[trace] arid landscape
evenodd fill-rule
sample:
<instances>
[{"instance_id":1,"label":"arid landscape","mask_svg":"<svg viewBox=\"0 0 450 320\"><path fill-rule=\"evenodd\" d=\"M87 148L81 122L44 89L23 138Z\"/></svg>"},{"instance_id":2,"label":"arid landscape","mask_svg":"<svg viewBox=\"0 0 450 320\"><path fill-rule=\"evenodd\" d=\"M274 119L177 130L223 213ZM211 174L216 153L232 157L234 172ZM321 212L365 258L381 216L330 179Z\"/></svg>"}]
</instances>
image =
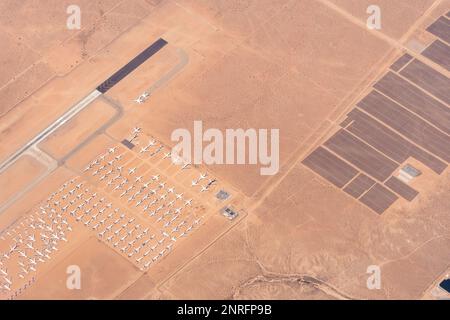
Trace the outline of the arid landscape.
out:
<instances>
[{"instance_id":1,"label":"arid landscape","mask_svg":"<svg viewBox=\"0 0 450 320\"><path fill-rule=\"evenodd\" d=\"M450 274L450 0L75 0L0 1L0 134L0 299L284 299L288 300L357 299L449 299L450 295L440 285ZM176 154L173 134L182 128L196 136L194 122L202 122L204 132L226 132L231 129L279 130L279 141L272 140L271 155L279 149L277 173L261 175L261 139L258 145L260 163L251 163L251 152L235 163L198 163ZM70 4L80 8L80 27L72 29L68 26ZM380 10L380 27L368 27L373 5Z\"/></svg>"}]
</instances>

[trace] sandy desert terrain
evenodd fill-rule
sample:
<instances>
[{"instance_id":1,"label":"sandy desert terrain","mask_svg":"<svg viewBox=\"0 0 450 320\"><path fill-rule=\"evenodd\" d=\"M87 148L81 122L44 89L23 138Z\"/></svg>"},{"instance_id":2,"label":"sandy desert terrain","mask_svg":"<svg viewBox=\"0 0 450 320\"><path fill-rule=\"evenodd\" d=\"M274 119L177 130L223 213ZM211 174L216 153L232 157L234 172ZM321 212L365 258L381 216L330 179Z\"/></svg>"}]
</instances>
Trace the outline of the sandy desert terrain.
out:
<instances>
[{"instance_id":1,"label":"sandy desert terrain","mask_svg":"<svg viewBox=\"0 0 450 320\"><path fill-rule=\"evenodd\" d=\"M0 0L0 38L4 48L0 55L0 299L436 299L450 297L437 286L448 276L450 264L450 60L450 0L278 0L138 0L76 1L81 11L81 30L69 30L66 25L68 0L20 1ZM202 121L204 129L279 129L279 171L273 175L260 175L260 165L173 163L173 130L185 128L192 132L195 121ZM366 24L370 4L381 8L381 29L370 29ZM80 270L81 288L71 288L67 282L74 265ZM367 285L373 265L380 271L381 285L374 289ZM238 214L232 220L224 215L225 207Z\"/></svg>"}]
</instances>

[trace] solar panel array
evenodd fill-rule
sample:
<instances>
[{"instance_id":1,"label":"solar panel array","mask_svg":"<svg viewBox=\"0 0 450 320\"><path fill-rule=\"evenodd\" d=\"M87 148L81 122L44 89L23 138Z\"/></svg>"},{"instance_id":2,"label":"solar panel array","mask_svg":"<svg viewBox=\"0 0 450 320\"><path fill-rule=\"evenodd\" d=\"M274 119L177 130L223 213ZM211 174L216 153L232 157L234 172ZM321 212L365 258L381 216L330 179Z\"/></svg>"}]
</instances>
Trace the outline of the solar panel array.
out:
<instances>
[{"instance_id":1,"label":"solar panel array","mask_svg":"<svg viewBox=\"0 0 450 320\"><path fill-rule=\"evenodd\" d=\"M302 163L331 183L379 214L384 212L400 197L412 202L418 195L418 191L393 175L411 157L422 163L438 174L442 174L450 161L450 78L417 58L405 53L391 65L390 70L374 84L371 92L356 104L355 108L351 110L340 124L339 130L304 159ZM444 15L426 29L437 38L423 51L422 55L435 63L448 70L450 65L450 20Z\"/></svg>"}]
</instances>

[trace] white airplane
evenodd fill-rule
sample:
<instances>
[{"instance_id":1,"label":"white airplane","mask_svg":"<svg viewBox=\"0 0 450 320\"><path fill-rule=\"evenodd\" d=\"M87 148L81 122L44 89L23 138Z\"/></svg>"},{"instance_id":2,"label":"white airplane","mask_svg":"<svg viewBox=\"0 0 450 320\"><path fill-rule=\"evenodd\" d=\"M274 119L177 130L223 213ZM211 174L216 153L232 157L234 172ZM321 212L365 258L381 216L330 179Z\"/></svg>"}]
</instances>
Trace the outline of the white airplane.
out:
<instances>
[{"instance_id":1,"label":"white airplane","mask_svg":"<svg viewBox=\"0 0 450 320\"><path fill-rule=\"evenodd\" d=\"M151 139L153 140L150 140L147 146L150 147L150 146L154 146L156 144L156 140L155 139Z\"/></svg>"},{"instance_id":2,"label":"white airplane","mask_svg":"<svg viewBox=\"0 0 450 320\"><path fill-rule=\"evenodd\" d=\"M151 183L151 181L144 183L143 186L144 189L148 188L148 187Z\"/></svg>"},{"instance_id":3,"label":"white airplane","mask_svg":"<svg viewBox=\"0 0 450 320\"><path fill-rule=\"evenodd\" d=\"M136 178L135 181L136 182L140 182L141 181L143 176L140 176Z\"/></svg>"},{"instance_id":4,"label":"white airplane","mask_svg":"<svg viewBox=\"0 0 450 320\"><path fill-rule=\"evenodd\" d=\"M160 176L161 175L153 175L152 178L153 181L158 181Z\"/></svg>"},{"instance_id":5,"label":"white airplane","mask_svg":"<svg viewBox=\"0 0 450 320\"><path fill-rule=\"evenodd\" d=\"M125 194L129 191L126 190L122 192L119 197L123 197L125 195L127 195Z\"/></svg>"},{"instance_id":6,"label":"white airplane","mask_svg":"<svg viewBox=\"0 0 450 320\"><path fill-rule=\"evenodd\" d=\"M120 155L116 155L115 158L115 160L120 160L121 159L123 155L121 153Z\"/></svg>"},{"instance_id":7,"label":"white airplane","mask_svg":"<svg viewBox=\"0 0 450 320\"><path fill-rule=\"evenodd\" d=\"M132 100L138 104L141 104L145 101L140 97L142 96L137 97L136 99Z\"/></svg>"},{"instance_id":8,"label":"white airplane","mask_svg":"<svg viewBox=\"0 0 450 320\"><path fill-rule=\"evenodd\" d=\"M132 134L135 134L140 132L141 130L141 128L139 127L134 127L132 131Z\"/></svg>"},{"instance_id":9,"label":"white airplane","mask_svg":"<svg viewBox=\"0 0 450 320\"><path fill-rule=\"evenodd\" d=\"M176 194L176 198L177 200L181 200L183 195L183 193L179 193L181 194Z\"/></svg>"},{"instance_id":10,"label":"white airplane","mask_svg":"<svg viewBox=\"0 0 450 320\"><path fill-rule=\"evenodd\" d=\"M164 153L164 155L163 159L165 159L171 157L171 152L167 152L169 153Z\"/></svg>"},{"instance_id":11,"label":"white airplane","mask_svg":"<svg viewBox=\"0 0 450 320\"><path fill-rule=\"evenodd\" d=\"M113 148L109 148L108 151L110 154L116 152L114 151L118 148L116 147L111 147Z\"/></svg>"},{"instance_id":12,"label":"white airplane","mask_svg":"<svg viewBox=\"0 0 450 320\"><path fill-rule=\"evenodd\" d=\"M0 269L0 271L3 275L7 276L9 274L7 272L2 269Z\"/></svg>"},{"instance_id":13,"label":"white airplane","mask_svg":"<svg viewBox=\"0 0 450 320\"><path fill-rule=\"evenodd\" d=\"M3 284L3 288L7 290L7 291L11 291L11 289L9 285L5 284L4 286Z\"/></svg>"},{"instance_id":14,"label":"white airplane","mask_svg":"<svg viewBox=\"0 0 450 320\"><path fill-rule=\"evenodd\" d=\"M135 167L130 169L129 168L128 172L130 175L134 174L137 168L138 167Z\"/></svg>"},{"instance_id":15,"label":"white airplane","mask_svg":"<svg viewBox=\"0 0 450 320\"><path fill-rule=\"evenodd\" d=\"M140 153L143 153L148 152L148 147L146 146L147 147L142 147L140 151Z\"/></svg>"},{"instance_id":16,"label":"white airplane","mask_svg":"<svg viewBox=\"0 0 450 320\"><path fill-rule=\"evenodd\" d=\"M185 163L182 167L181 169L184 170L182 169L187 169L188 168L190 164L189 163Z\"/></svg>"},{"instance_id":17,"label":"white airplane","mask_svg":"<svg viewBox=\"0 0 450 320\"><path fill-rule=\"evenodd\" d=\"M168 187L168 193L174 193L175 191L174 187L170 187L169 189Z\"/></svg>"},{"instance_id":18,"label":"white airplane","mask_svg":"<svg viewBox=\"0 0 450 320\"><path fill-rule=\"evenodd\" d=\"M175 200L173 200L169 202L167 206L170 207L174 205Z\"/></svg>"},{"instance_id":19,"label":"white airplane","mask_svg":"<svg viewBox=\"0 0 450 320\"><path fill-rule=\"evenodd\" d=\"M196 179L192 180L191 186L193 187L198 185L198 180L194 180Z\"/></svg>"},{"instance_id":20,"label":"white airplane","mask_svg":"<svg viewBox=\"0 0 450 320\"><path fill-rule=\"evenodd\" d=\"M185 201L185 206L190 206L192 202L193 199L190 199Z\"/></svg>"},{"instance_id":21,"label":"white airplane","mask_svg":"<svg viewBox=\"0 0 450 320\"><path fill-rule=\"evenodd\" d=\"M145 92L143 93L133 101L137 102L135 103L141 104L145 102L148 98L150 94L147 92Z\"/></svg>"},{"instance_id":22,"label":"white airplane","mask_svg":"<svg viewBox=\"0 0 450 320\"><path fill-rule=\"evenodd\" d=\"M181 212L182 208L180 208L182 207L178 208L174 211L177 216L180 212Z\"/></svg>"},{"instance_id":23,"label":"white airplane","mask_svg":"<svg viewBox=\"0 0 450 320\"><path fill-rule=\"evenodd\" d=\"M207 177L207 173L206 172L202 174L200 174L199 179L199 181L206 178Z\"/></svg>"}]
</instances>

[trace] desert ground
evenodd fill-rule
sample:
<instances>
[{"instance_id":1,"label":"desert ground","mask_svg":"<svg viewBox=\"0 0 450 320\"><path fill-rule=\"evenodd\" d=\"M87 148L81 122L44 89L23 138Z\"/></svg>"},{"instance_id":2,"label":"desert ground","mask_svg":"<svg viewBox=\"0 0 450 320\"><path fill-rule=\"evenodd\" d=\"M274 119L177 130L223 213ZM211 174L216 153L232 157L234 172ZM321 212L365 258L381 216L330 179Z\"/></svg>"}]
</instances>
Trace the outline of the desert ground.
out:
<instances>
[{"instance_id":1,"label":"desert ground","mask_svg":"<svg viewBox=\"0 0 450 320\"><path fill-rule=\"evenodd\" d=\"M66 25L68 0L21 1L0 0L0 36L4 49L0 53L0 285L0 299L438 299L450 297L437 286L450 275L450 97L450 41L450 0L277 0L137 0L77 1L81 14L81 30L69 30ZM258 164L197 164L185 161L175 164L171 156L173 131L184 127L190 131L199 119L205 129L279 129L279 173L261 176ZM381 8L381 29L370 29L366 24L370 4ZM379 268L381 283L376 289L368 285L370 266ZM80 288L67 285L73 265L80 269ZM405 179L405 167L413 167L421 173ZM238 215L230 219L223 214L223 208L230 208Z\"/></svg>"}]
</instances>

